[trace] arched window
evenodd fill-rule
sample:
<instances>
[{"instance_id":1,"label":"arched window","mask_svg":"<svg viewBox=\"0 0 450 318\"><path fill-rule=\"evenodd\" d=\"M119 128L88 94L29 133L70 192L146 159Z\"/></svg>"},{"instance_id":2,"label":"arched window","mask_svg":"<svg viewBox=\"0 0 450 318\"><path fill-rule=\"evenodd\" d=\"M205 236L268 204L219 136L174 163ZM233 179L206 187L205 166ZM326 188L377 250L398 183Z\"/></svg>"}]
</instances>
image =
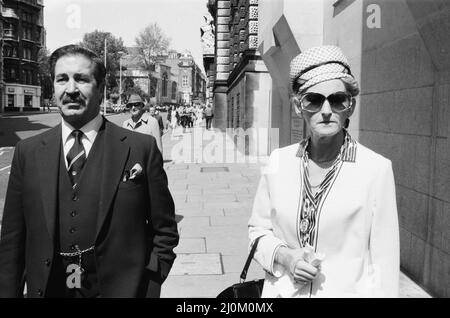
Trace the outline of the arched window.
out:
<instances>
[{"instance_id":1,"label":"arched window","mask_svg":"<svg viewBox=\"0 0 450 318\"><path fill-rule=\"evenodd\" d=\"M164 73L162 77L162 95L163 97L167 97L167 91L168 81L168 77L167 73Z\"/></svg>"},{"instance_id":2,"label":"arched window","mask_svg":"<svg viewBox=\"0 0 450 318\"><path fill-rule=\"evenodd\" d=\"M176 82L172 82L172 86L171 99L174 99L172 100L176 99L177 88L177 84Z\"/></svg>"}]
</instances>

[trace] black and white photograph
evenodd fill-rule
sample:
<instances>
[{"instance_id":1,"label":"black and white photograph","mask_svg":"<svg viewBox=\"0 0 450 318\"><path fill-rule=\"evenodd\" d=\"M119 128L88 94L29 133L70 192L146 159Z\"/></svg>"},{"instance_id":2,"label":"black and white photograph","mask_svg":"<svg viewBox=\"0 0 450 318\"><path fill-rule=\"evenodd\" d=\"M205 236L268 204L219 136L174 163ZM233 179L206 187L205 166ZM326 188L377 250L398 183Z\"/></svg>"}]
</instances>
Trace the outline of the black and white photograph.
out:
<instances>
[{"instance_id":1,"label":"black and white photograph","mask_svg":"<svg viewBox=\"0 0 450 318\"><path fill-rule=\"evenodd\" d=\"M200 316L241 313L276 313L281 307L275 298L371 298L450 298L450 0L0 0L0 298L142 298L173 299L163 307L174 314L193 313Z\"/></svg>"}]
</instances>

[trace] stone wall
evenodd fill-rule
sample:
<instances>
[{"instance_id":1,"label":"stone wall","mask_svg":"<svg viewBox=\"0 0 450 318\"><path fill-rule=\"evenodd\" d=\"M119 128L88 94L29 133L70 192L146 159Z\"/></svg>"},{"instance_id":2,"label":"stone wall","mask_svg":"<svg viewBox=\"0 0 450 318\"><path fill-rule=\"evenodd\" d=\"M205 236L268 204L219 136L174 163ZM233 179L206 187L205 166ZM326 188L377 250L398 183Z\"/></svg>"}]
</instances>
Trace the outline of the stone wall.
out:
<instances>
[{"instance_id":1,"label":"stone wall","mask_svg":"<svg viewBox=\"0 0 450 318\"><path fill-rule=\"evenodd\" d=\"M393 163L399 213L401 244L401 266L415 281L435 296L450 297L450 148L450 97L450 3L446 1L406 0L393 1L387 0L365 0L363 6L361 68L361 85L359 138L360 142L391 159ZM368 14L366 10L368 5L376 5L380 8L381 28L368 28L365 24Z\"/></svg>"},{"instance_id":2,"label":"stone wall","mask_svg":"<svg viewBox=\"0 0 450 318\"><path fill-rule=\"evenodd\" d=\"M215 30L216 34L215 41L215 61L214 65L215 69L214 73L215 77L213 87L213 107L214 111L213 128L226 129L227 113L227 98L226 93L228 89L228 85L227 82L229 74L229 59L230 50L228 44L229 40L230 0L215 0L215 11L213 15L215 23Z\"/></svg>"}]
</instances>

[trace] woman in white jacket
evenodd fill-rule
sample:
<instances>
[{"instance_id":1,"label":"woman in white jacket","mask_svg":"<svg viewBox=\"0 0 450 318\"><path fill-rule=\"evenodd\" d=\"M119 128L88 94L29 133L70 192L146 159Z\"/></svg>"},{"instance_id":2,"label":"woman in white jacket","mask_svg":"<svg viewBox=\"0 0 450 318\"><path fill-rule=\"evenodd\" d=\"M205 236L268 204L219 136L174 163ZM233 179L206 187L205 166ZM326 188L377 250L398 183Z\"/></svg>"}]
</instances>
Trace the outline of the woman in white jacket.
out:
<instances>
[{"instance_id":1,"label":"woman in white jacket","mask_svg":"<svg viewBox=\"0 0 450 318\"><path fill-rule=\"evenodd\" d=\"M268 164L264 169L257 191L249 224L249 235L251 244L261 236L255 255L256 259L267 272L262 297L398 297L399 269L399 233L394 180L391 161L355 141L346 130L355 106L355 98L359 93L358 84L351 74L349 63L340 48L333 46L313 47L291 60L290 75L296 113L304 119L308 137L298 144L275 150L271 155Z\"/></svg>"}]
</instances>

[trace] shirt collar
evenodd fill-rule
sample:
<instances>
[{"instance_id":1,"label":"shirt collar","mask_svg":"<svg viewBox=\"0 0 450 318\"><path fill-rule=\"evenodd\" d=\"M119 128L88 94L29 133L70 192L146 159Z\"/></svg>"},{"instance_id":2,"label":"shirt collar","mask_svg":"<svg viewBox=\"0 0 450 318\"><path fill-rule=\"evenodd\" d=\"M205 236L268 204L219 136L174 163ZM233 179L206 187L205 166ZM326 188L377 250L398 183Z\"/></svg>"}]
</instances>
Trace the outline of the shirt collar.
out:
<instances>
[{"instance_id":1,"label":"shirt collar","mask_svg":"<svg viewBox=\"0 0 450 318\"><path fill-rule=\"evenodd\" d=\"M143 113L138 121L136 122L133 121L132 118L129 119L127 125L133 129L138 126L139 123L146 124L148 123L149 118L147 113Z\"/></svg>"},{"instance_id":2,"label":"shirt collar","mask_svg":"<svg viewBox=\"0 0 450 318\"><path fill-rule=\"evenodd\" d=\"M80 129L89 141L92 145L94 141L102 124L103 120L101 115L98 112L97 116L87 123L82 127ZM64 143L64 145L67 141L72 132L75 128L63 119L62 120L62 139Z\"/></svg>"},{"instance_id":3,"label":"shirt collar","mask_svg":"<svg viewBox=\"0 0 450 318\"><path fill-rule=\"evenodd\" d=\"M355 162L356 158L357 143L351 136L345 128L344 131L344 142L341 148L340 152L341 160L347 162ZM303 158L307 152L307 149L311 138L305 138L299 143L299 147L296 156Z\"/></svg>"}]
</instances>

